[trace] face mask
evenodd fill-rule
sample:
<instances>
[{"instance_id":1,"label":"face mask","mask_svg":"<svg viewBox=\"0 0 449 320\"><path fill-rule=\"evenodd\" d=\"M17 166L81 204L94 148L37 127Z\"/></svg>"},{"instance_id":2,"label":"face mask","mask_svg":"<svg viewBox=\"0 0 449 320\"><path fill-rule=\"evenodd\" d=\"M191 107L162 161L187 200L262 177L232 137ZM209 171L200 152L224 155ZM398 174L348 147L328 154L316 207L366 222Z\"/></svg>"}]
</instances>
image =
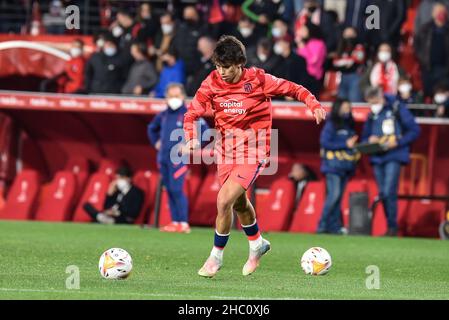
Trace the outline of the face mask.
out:
<instances>
[{"instance_id":1,"label":"face mask","mask_svg":"<svg viewBox=\"0 0 449 320\"><path fill-rule=\"evenodd\" d=\"M168 104L168 105L172 110L176 110L180 108L183 104L183 100L179 98L171 98L167 100Z\"/></svg>"},{"instance_id":2,"label":"face mask","mask_svg":"<svg viewBox=\"0 0 449 320\"><path fill-rule=\"evenodd\" d=\"M380 113L383 108L383 105L381 104L373 104L372 106L371 104L371 109L372 113L376 115Z\"/></svg>"},{"instance_id":3,"label":"face mask","mask_svg":"<svg viewBox=\"0 0 449 320\"><path fill-rule=\"evenodd\" d=\"M120 37L123 33L123 29L119 26L115 26L112 30L112 35L116 38Z\"/></svg>"},{"instance_id":4,"label":"face mask","mask_svg":"<svg viewBox=\"0 0 449 320\"><path fill-rule=\"evenodd\" d=\"M98 48L102 48L104 45L104 41L103 39L99 39L96 41L96 45Z\"/></svg>"},{"instance_id":5,"label":"face mask","mask_svg":"<svg viewBox=\"0 0 449 320\"><path fill-rule=\"evenodd\" d=\"M278 44L275 44L274 48L273 49L275 54L280 55L283 53L283 49L282 45Z\"/></svg>"},{"instance_id":6,"label":"face mask","mask_svg":"<svg viewBox=\"0 0 449 320\"><path fill-rule=\"evenodd\" d=\"M268 58L268 56L264 54L257 54L258 59L263 62L265 62Z\"/></svg>"},{"instance_id":7,"label":"face mask","mask_svg":"<svg viewBox=\"0 0 449 320\"><path fill-rule=\"evenodd\" d=\"M435 93L434 100L436 104L444 104L446 102L447 98L446 94L442 93L437 93L436 95Z\"/></svg>"},{"instance_id":8,"label":"face mask","mask_svg":"<svg viewBox=\"0 0 449 320\"><path fill-rule=\"evenodd\" d=\"M250 36L253 32L254 31L250 28L246 28L247 27L243 28L240 28L240 32L243 37L246 38Z\"/></svg>"},{"instance_id":9,"label":"face mask","mask_svg":"<svg viewBox=\"0 0 449 320\"><path fill-rule=\"evenodd\" d=\"M70 49L70 55L75 58L81 55L82 52L80 48L76 47L74 47Z\"/></svg>"},{"instance_id":10,"label":"face mask","mask_svg":"<svg viewBox=\"0 0 449 320\"><path fill-rule=\"evenodd\" d=\"M273 28L271 32L272 32L273 37L281 37L282 35L282 30L279 28Z\"/></svg>"},{"instance_id":11,"label":"face mask","mask_svg":"<svg viewBox=\"0 0 449 320\"><path fill-rule=\"evenodd\" d=\"M386 51L380 51L378 54L378 58L380 62L384 63L388 62L391 58L391 53Z\"/></svg>"},{"instance_id":12,"label":"face mask","mask_svg":"<svg viewBox=\"0 0 449 320\"><path fill-rule=\"evenodd\" d=\"M404 84L399 85L398 89L401 94L408 94L410 93L412 89L412 85L408 83L404 83Z\"/></svg>"},{"instance_id":13,"label":"face mask","mask_svg":"<svg viewBox=\"0 0 449 320\"><path fill-rule=\"evenodd\" d=\"M112 47L107 47L103 49L103 50L105 54L105 55L110 56L111 56L115 55L117 51L116 48Z\"/></svg>"},{"instance_id":14,"label":"face mask","mask_svg":"<svg viewBox=\"0 0 449 320\"><path fill-rule=\"evenodd\" d=\"M349 38L344 38L344 40L347 44L352 45L354 45L356 42L356 38L352 37L347 37Z\"/></svg>"},{"instance_id":15,"label":"face mask","mask_svg":"<svg viewBox=\"0 0 449 320\"><path fill-rule=\"evenodd\" d=\"M172 33L173 29L173 25L169 24L163 24L162 26L161 24L161 29L163 34L168 34Z\"/></svg>"},{"instance_id":16,"label":"face mask","mask_svg":"<svg viewBox=\"0 0 449 320\"><path fill-rule=\"evenodd\" d=\"M119 179L118 179L116 184L118 189L121 191L125 191L128 188L130 184L127 180L121 178Z\"/></svg>"}]
</instances>

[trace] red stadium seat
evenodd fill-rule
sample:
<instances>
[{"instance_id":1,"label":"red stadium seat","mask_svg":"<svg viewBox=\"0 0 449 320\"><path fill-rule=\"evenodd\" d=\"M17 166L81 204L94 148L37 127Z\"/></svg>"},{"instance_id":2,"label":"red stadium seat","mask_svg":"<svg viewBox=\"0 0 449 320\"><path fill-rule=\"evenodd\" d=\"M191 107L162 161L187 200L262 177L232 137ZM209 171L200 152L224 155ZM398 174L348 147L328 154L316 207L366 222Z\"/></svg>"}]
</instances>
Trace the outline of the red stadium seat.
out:
<instances>
[{"instance_id":1,"label":"red stadium seat","mask_svg":"<svg viewBox=\"0 0 449 320\"><path fill-rule=\"evenodd\" d=\"M280 178L273 183L270 189L270 193L266 204L261 206L256 202L257 210L256 208L257 216L257 220L260 228L264 231L287 231L291 221L291 217L294 204L295 194L295 187L291 180L284 178Z\"/></svg>"},{"instance_id":2,"label":"red stadium seat","mask_svg":"<svg viewBox=\"0 0 449 320\"><path fill-rule=\"evenodd\" d=\"M338 91L341 80L341 72L333 71L327 71L324 76L323 91L320 95L320 100L325 101L334 101L338 94Z\"/></svg>"},{"instance_id":3,"label":"red stadium seat","mask_svg":"<svg viewBox=\"0 0 449 320\"><path fill-rule=\"evenodd\" d=\"M215 168L210 169L204 180L199 192L202 195L197 200L193 208L190 213L189 218L189 222L193 225L212 226L214 225L217 212L217 205L216 203L218 192L220 188L219 182Z\"/></svg>"},{"instance_id":4,"label":"red stadium seat","mask_svg":"<svg viewBox=\"0 0 449 320\"><path fill-rule=\"evenodd\" d=\"M292 222L288 231L292 232L315 233L317 230L318 224L321 217L322 211L324 205L325 197L325 182L309 182L306 187L302 196L299 204L297 209L295 210Z\"/></svg>"},{"instance_id":5,"label":"red stadium seat","mask_svg":"<svg viewBox=\"0 0 449 320\"><path fill-rule=\"evenodd\" d=\"M109 159L102 159L100 162L97 172L100 173L102 173L112 177L115 173L116 169L119 167L119 163L116 161Z\"/></svg>"},{"instance_id":6,"label":"red stadium seat","mask_svg":"<svg viewBox=\"0 0 449 320\"><path fill-rule=\"evenodd\" d=\"M439 225L444 220L445 210L445 205L443 202L431 201L420 201L416 200L411 202L409 213L407 216L407 221L406 225L405 236L420 237L432 237L436 238L439 237Z\"/></svg>"},{"instance_id":7,"label":"red stadium seat","mask_svg":"<svg viewBox=\"0 0 449 320\"><path fill-rule=\"evenodd\" d=\"M153 181L153 175L151 171L148 170L144 171L139 171L134 175L133 180L133 184L141 189L144 193L144 202L140 213L138 217L134 223L140 224L144 222L144 219L147 213L151 208L152 203L153 205L154 199L153 184L152 179Z\"/></svg>"},{"instance_id":8,"label":"red stadium seat","mask_svg":"<svg viewBox=\"0 0 449 320\"><path fill-rule=\"evenodd\" d=\"M38 207L35 218L36 220L51 221L65 221L70 217L76 188L76 180L75 175L71 172L61 171L56 174L55 177L48 187L48 191L39 204Z\"/></svg>"},{"instance_id":9,"label":"red stadium seat","mask_svg":"<svg viewBox=\"0 0 449 320\"><path fill-rule=\"evenodd\" d=\"M75 199L77 202L81 196L88 178L89 176L89 164L87 158L74 157L69 159L65 166L65 171L70 171L75 175L76 183Z\"/></svg>"},{"instance_id":10,"label":"red stadium seat","mask_svg":"<svg viewBox=\"0 0 449 320\"><path fill-rule=\"evenodd\" d=\"M110 176L103 173L97 173L92 175L88 182L87 186L79 202L74 214L73 219L74 222L90 222L91 220L90 216L84 211L83 206L87 201L92 205L98 210L102 210L111 178Z\"/></svg>"},{"instance_id":11,"label":"red stadium seat","mask_svg":"<svg viewBox=\"0 0 449 320\"><path fill-rule=\"evenodd\" d=\"M17 175L11 188L7 196L6 202L3 208L0 212L0 219L21 220L32 219L33 212L35 208L37 201L40 184L40 178L38 172L34 170L28 169L23 171Z\"/></svg>"},{"instance_id":12,"label":"red stadium seat","mask_svg":"<svg viewBox=\"0 0 449 320\"><path fill-rule=\"evenodd\" d=\"M161 227L169 224L172 220L171 221L171 216L169 204L168 194L165 189L164 187L163 189L161 199L159 215L159 226ZM153 205L153 211L151 215L150 222L151 225L154 225L155 221L155 217L156 215L154 211L155 207Z\"/></svg>"}]
</instances>

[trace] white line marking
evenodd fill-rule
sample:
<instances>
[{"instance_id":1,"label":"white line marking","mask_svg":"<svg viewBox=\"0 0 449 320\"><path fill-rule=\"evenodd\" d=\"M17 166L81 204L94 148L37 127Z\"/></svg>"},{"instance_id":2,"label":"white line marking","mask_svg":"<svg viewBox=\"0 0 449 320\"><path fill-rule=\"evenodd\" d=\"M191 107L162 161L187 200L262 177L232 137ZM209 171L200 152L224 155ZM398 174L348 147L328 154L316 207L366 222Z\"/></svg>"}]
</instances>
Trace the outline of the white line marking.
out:
<instances>
[{"instance_id":1,"label":"white line marking","mask_svg":"<svg viewBox=\"0 0 449 320\"><path fill-rule=\"evenodd\" d=\"M194 296L166 293L168 294L158 293L145 293L125 292L121 295L130 295L146 297L158 297L187 298L196 299L203 298L214 299L237 300L303 300L303 298L285 297L278 298L266 297L250 297L228 296L217 296L213 295L209 296L205 295ZM81 293L83 294L88 293L102 295L108 292L89 291L77 290L61 290L39 289L33 289L11 288L0 288L0 291L7 292L49 293ZM118 293L119 296L122 293Z\"/></svg>"}]
</instances>

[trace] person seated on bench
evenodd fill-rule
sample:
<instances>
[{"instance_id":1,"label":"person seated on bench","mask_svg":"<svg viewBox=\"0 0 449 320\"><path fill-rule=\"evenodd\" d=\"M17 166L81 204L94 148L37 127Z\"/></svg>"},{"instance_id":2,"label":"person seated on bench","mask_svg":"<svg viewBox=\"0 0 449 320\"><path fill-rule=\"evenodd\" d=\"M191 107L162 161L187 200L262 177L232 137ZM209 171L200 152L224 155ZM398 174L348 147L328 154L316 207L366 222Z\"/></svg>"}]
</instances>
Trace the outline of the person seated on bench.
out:
<instances>
[{"instance_id":1,"label":"person seated on bench","mask_svg":"<svg viewBox=\"0 0 449 320\"><path fill-rule=\"evenodd\" d=\"M294 163L288 176L290 180L294 183L296 191L295 196L295 208L296 208L300 200L305 187L309 181L317 181L317 176L313 170L308 166L304 164L298 163Z\"/></svg>"},{"instance_id":2,"label":"person seated on bench","mask_svg":"<svg viewBox=\"0 0 449 320\"><path fill-rule=\"evenodd\" d=\"M94 222L105 224L133 224L140 212L144 201L144 195L142 190L132 184L132 173L129 167L123 166L118 169L114 180L110 183L104 205L103 211L97 210L94 206L87 202L83 207L86 213L90 215Z\"/></svg>"}]
</instances>

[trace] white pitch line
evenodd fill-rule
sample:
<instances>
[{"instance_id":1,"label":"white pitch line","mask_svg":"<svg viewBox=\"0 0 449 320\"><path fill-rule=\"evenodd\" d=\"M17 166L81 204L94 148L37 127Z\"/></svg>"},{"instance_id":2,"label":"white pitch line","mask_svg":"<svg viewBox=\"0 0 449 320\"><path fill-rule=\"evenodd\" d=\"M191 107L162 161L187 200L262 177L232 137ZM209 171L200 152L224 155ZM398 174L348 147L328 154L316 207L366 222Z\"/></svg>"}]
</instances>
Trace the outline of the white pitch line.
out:
<instances>
[{"instance_id":1,"label":"white pitch line","mask_svg":"<svg viewBox=\"0 0 449 320\"><path fill-rule=\"evenodd\" d=\"M165 294L151 293L142 293L126 292L121 295L132 295L146 297L163 297L180 298L184 298L188 297L194 299L199 299L203 298L210 299L240 300L304 300L303 298L281 297L283 298L259 297L249 297L227 296L189 296L169 293ZM104 292L89 291L75 290L59 290L37 289L32 289L10 288L0 288L0 291L7 292L20 292L43 293L81 293L85 294L86 293L102 295Z\"/></svg>"}]
</instances>

